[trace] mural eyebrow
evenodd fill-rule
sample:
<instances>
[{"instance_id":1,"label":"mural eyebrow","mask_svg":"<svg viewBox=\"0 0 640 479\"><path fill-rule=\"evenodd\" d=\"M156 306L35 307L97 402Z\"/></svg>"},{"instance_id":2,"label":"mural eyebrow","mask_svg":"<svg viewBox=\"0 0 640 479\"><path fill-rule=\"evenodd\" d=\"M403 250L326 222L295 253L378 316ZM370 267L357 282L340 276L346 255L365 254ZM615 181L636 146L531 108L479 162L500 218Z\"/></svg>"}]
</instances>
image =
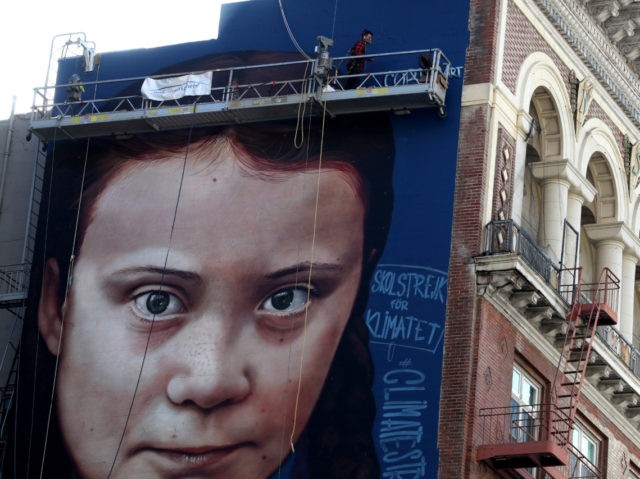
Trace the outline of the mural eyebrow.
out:
<instances>
[{"instance_id":1,"label":"mural eyebrow","mask_svg":"<svg viewBox=\"0 0 640 479\"><path fill-rule=\"evenodd\" d=\"M199 274L188 271L154 266L138 266L140 267L135 267L119 269L110 275L109 282L116 280L121 276L136 274L150 274L159 276L176 278L199 284L203 282L203 280Z\"/></svg>"},{"instance_id":2,"label":"mural eyebrow","mask_svg":"<svg viewBox=\"0 0 640 479\"><path fill-rule=\"evenodd\" d=\"M330 272L334 271L339 272L343 271L343 267L341 264L333 263L317 263L303 262L265 274L265 278L270 279L275 279L280 278L298 273L308 273L313 267L313 271Z\"/></svg>"}]
</instances>

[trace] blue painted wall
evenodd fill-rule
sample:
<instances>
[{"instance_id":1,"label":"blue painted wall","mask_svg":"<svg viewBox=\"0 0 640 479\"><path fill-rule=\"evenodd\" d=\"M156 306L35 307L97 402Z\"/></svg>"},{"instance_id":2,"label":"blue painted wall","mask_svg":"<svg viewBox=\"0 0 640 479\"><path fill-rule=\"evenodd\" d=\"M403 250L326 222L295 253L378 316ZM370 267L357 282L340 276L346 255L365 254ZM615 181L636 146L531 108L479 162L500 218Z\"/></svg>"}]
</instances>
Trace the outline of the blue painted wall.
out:
<instances>
[{"instance_id":1,"label":"blue painted wall","mask_svg":"<svg viewBox=\"0 0 640 479\"><path fill-rule=\"evenodd\" d=\"M391 229L385 251L371 284L370 299L365 318L371 337L370 348L374 358L376 373L374 389L377 402L377 419L373 434L377 445L382 478L434 478L437 474L437 438L448 261L463 68L468 38L468 3L464 0L401 0L396 2L363 0L306 2L283 0L282 4L292 33L303 50L313 52L318 34L334 38L332 53L336 56L345 55L364 27L374 31L374 41L367 52L378 53L439 47L451 61L454 68L447 95L447 117L441 119L434 110L413 111L411 115L392 117L397 151L393 183L396 197ZM94 74L82 76L87 81L148 75L166 65L211 53L235 50L295 50L284 24L277 0L253 0L248 2L223 5L219 39L158 48L103 54ZM79 60L70 60L61 65L59 83L79 68ZM385 69L391 62L379 61L367 65L368 70ZM170 22L158 21L158 28L170 28ZM174 21L188 21L188 15Z\"/></svg>"}]
</instances>

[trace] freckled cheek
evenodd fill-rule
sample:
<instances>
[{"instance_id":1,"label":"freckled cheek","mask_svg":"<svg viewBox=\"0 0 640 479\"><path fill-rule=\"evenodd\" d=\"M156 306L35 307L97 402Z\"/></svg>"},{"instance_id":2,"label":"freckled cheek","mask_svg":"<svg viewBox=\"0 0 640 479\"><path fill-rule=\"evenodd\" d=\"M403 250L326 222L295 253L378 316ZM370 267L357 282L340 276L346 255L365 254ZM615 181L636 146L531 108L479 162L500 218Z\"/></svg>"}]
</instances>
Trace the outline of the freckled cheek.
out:
<instances>
[{"instance_id":1,"label":"freckled cheek","mask_svg":"<svg viewBox=\"0 0 640 479\"><path fill-rule=\"evenodd\" d=\"M264 430L272 428L276 431L280 431L284 424L290 434L295 415L296 437L305 426L318 400L343 331L345 321L315 321L314 317L314 323L308 327L304 355L300 356L302 350L297 348L297 353L290 357L287 349L286 358L276 374L273 368L259 371L258 375L266 381L259 386L261 392L256 390L256 395L261 398L257 413L255 424Z\"/></svg>"},{"instance_id":2,"label":"freckled cheek","mask_svg":"<svg viewBox=\"0 0 640 479\"><path fill-rule=\"evenodd\" d=\"M74 395L74 391L84 391L86 401L99 401L100 397L115 397L131 390L137 378L145 343L137 339L139 335L115 326L123 323L122 318L97 318L79 310L77 314L69 314L64 331L61 353L59 387L58 394ZM133 344L140 341L140 345Z\"/></svg>"}]
</instances>

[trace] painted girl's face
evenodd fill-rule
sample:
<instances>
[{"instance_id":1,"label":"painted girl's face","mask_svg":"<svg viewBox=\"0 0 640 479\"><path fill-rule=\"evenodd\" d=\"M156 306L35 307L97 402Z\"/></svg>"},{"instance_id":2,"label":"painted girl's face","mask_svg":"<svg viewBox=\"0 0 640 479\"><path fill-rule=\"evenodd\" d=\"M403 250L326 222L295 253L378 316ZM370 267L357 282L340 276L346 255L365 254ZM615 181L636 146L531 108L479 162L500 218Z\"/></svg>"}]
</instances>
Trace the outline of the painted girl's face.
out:
<instances>
[{"instance_id":1,"label":"painted girl's face","mask_svg":"<svg viewBox=\"0 0 640 479\"><path fill-rule=\"evenodd\" d=\"M108 185L97 202L74 269L72 289L65 305L61 345L58 341L62 315L55 305L54 285L59 281L55 260L48 263L39 326L50 350L61 358L57 387L57 406L63 435L80 477L88 478L114 478L264 478L277 469L305 425L318 398L340 338L353 307L361 276L364 210L350 175L333 170L281 174L277 180L260 178L244 171L228 147L212 165L188 162L180 195L179 191L183 154L125 169ZM316 189L320 192L316 213Z\"/></svg>"}]
</instances>

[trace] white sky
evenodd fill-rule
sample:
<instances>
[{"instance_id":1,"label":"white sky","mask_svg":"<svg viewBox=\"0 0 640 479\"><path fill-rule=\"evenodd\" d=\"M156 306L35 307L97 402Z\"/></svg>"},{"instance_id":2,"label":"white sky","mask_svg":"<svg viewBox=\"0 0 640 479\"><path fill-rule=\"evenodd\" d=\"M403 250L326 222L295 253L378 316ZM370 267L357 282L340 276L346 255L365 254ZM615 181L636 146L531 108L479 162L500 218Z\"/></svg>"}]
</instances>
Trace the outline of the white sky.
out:
<instances>
[{"instance_id":1,"label":"white sky","mask_svg":"<svg viewBox=\"0 0 640 479\"><path fill-rule=\"evenodd\" d=\"M190 0L184 4L160 1L140 0L77 1L61 0L4 0L0 6L0 17L3 21L0 30L0 120L6 119L11 115L12 97L16 97L15 113L30 113L33 100L33 89L45 85L52 41L56 35L75 32L84 32L88 41L95 43L97 53L173 44L216 38L218 31L220 3L229 3L235 0ZM189 11L179 11L182 6L188 7ZM54 61L61 55L58 49L58 55L54 54Z\"/></svg>"}]
</instances>

